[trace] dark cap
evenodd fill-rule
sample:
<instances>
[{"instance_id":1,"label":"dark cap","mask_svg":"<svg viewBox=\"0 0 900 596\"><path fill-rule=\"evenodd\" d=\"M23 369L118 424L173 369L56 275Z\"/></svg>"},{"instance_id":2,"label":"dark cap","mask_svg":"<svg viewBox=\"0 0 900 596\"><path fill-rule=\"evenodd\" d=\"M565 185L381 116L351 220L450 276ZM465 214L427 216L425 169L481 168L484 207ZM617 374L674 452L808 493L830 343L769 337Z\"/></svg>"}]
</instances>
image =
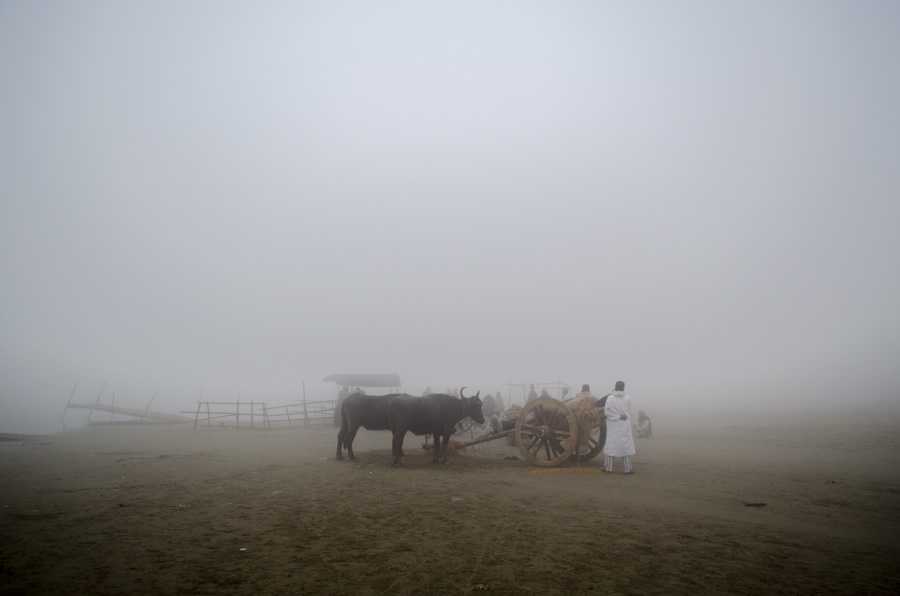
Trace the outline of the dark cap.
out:
<instances>
[{"instance_id":1,"label":"dark cap","mask_svg":"<svg viewBox=\"0 0 900 596\"><path fill-rule=\"evenodd\" d=\"M615 391L624 391L625 389L625 383L622 381L617 381L615 385Z\"/></svg>"},{"instance_id":2,"label":"dark cap","mask_svg":"<svg viewBox=\"0 0 900 596\"><path fill-rule=\"evenodd\" d=\"M589 384L583 384L582 389L583 392L587 392L591 390L590 389Z\"/></svg>"}]
</instances>

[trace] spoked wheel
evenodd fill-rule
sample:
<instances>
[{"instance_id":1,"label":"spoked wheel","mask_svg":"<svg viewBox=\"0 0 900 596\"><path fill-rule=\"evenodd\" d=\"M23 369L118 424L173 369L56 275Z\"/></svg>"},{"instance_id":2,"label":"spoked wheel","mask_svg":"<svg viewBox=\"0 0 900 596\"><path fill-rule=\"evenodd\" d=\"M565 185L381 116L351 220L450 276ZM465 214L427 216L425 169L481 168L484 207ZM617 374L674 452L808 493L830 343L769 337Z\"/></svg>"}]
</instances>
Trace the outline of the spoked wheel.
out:
<instances>
[{"instance_id":1,"label":"spoked wheel","mask_svg":"<svg viewBox=\"0 0 900 596\"><path fill-rule=\"evenodd\" d=\"M540 398L527 404L521 411L517 420L515 432L517 446L524 457L536 466L553 467L567 460L575 450L577 428L575 416L567 406L552 398Z\"/></svg>"},{"instance_id":2,"label":"spoked wheel","mask_svg":"<svg viewBox=\"0 0 900 596\"><path fill-rule=\"evenodd\" d=\"M578 450L574 450L571 456L571 461L585 462L593 459L600 454L604 447L607 433L605 417L592 423L588 440L586 445L582 447L580 456Z\"/></svg>"}]
</instances>

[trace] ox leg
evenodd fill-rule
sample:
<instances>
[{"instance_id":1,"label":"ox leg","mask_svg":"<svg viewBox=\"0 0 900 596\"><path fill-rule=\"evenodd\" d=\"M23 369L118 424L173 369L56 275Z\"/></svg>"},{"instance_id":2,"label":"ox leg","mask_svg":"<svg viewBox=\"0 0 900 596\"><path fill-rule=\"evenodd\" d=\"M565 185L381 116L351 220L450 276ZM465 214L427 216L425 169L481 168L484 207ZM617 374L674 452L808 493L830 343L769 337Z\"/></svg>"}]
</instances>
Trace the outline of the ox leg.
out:
<instances>
[{"instance_id":1,"label":"ox leg","mask_svg":"<svg viewBox=\"0 0 900 596\"><path fill-rule=\"evenodd\" d=\"M393 436L392 445L392 452L393 458L392 465L395 467L400 467L401 463L400 458L403 456L402 447L406 432L395 432Z\"/></svg>"},{"instance_id":2,"label":"ox leg","mask_svg":"<svg viewBox=\"0 0 900 596\"><path fill-rule=\"evenodd\" d=\"M433 456L432 463L439 463L440 459L440 452L442 439L441 435L435 433L433 436Z\"/></svg>"},{"instance_id":3,"label":"ox leg","mask_svg":"<svg viewBox=\"0 0 900 596\"><path fill-rule=\"evenodd\" d=\"M448 449L450 437L450 434L445 434L442 439L442 456L441 463L446 464L447 462Z\"/></svg>"},{"instance_id":4,"label":"ox leg","mask_svg":"<svg viewBox=\"0 0 900 596\"><path fill-rule=\"evenodd\" d=\"M356 459L352 447L353 442L358 431L358 427L355 429L351 429L348 433L347 437L345 440L346 447L348 452L348 456L351 461L355 461Z\"/></svg>"},{"instance_id":5,"label":"ox leg","mask_svg":"<svg viewBox=\"0 0 900 596\"><path fill-rule=\"evenodd\" d=\"M337 441L336 460L343 460L342 450L346 436L346 430L343 426L338 434Z\"/></svg>"}]
</instances>

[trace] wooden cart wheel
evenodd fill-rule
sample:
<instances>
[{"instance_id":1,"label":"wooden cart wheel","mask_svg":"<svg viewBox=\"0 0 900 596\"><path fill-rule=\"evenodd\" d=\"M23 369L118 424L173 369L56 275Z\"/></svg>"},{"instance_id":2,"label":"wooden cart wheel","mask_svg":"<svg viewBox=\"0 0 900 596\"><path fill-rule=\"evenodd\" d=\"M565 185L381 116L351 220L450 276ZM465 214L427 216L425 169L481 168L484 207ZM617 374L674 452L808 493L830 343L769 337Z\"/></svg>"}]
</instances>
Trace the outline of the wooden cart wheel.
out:
<instances>
[{"instance_id":1,"label":"wooden cart wheel","mask_svg":"<svg viewBox=\"0 0 900 596\"><path fill-rule=\"evenodd\" d=\"M604 447L607 433L606 422L605 417L591 425L591 430L587 445L589 452L579 455L577 450L573 451L571 458L572 461L585 462L593 459L600 454Z\"/></svg>"},{"instance_id":2,"label":"wooden cart wheel","mask_svg":"<svg viewBox=\"0 0 900 596\"><path fill-rule=\"evenodd\" d=\"M515 430L516 443L523 456L535 465L546 467L556 466L569 459L575 449L577 426L575 416L569 408L554 398L540 398L529 403L523 408L518 417Z\"/></svg>"}]
</instances>

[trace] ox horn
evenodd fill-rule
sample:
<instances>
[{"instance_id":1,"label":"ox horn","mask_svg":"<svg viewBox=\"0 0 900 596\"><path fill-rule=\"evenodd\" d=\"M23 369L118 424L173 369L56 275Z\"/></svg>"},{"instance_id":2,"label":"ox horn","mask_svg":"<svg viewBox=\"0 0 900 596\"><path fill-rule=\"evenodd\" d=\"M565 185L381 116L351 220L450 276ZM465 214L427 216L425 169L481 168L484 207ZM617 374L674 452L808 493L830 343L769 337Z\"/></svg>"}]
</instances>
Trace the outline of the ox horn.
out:
<instances>
[{"instance_id":1,"label":"ox horn","mask_svg":"<svg viewBox=\"0 0 900 596\"><path fill-rule=\"evenodd\" d=\"M466 387L462 387L459 392L461 398L465 399L464 392L464 391Z\"/></svg>"}]
</instances>

